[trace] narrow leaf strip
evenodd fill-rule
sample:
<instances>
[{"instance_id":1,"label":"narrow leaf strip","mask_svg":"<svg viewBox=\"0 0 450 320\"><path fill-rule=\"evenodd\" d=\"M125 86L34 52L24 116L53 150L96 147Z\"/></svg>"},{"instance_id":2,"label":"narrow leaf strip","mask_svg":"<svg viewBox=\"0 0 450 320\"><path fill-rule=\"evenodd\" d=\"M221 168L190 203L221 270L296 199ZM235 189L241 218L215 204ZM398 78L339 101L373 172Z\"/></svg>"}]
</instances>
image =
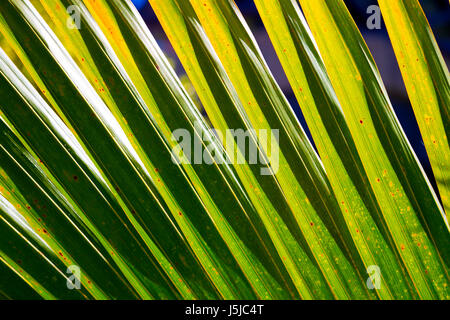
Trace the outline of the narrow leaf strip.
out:
<instances>
[{"instance_id":1,"label":"narrow leaf strip","mask_svg":"<svg viewBox=\"0 0 450 320\"><path fill-rule=\"evenodd\" d=\"M450 147L449 143L450 125L449 113L450 103L450 81L449 72L421 6L417 0L379 0L380 6L403 77L431 164L448 220L450 212Z\"/></svg>"}]
</instances>

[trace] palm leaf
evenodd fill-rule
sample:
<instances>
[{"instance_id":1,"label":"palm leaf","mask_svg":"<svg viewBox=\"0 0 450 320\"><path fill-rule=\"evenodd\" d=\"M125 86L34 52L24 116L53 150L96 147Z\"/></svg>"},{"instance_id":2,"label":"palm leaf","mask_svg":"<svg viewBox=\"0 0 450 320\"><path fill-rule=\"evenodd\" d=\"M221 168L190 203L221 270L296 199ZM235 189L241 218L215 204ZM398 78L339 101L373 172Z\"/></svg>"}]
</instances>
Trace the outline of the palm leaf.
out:
<instances>
[{"instance_id":1,"label":"palm leaf","mask_svg":"<svg viewBox=\"0 0 450 320\"><path fill-rule=\"evenodd\" d=\"M319 154L313 148L288 101L274 79L249 28L233 0L149 0L200 99L198 104L191 98L130 0L10 0L0 3L0 270L4 276L0 282L0 298L93 299L372 299L448 298L448 228L444 213L393 112L373 60L342 1L300 1L309 24L304 19L296 0L255 2L312 133ZM407 29L409 37L418 43L414 52L399 63L412 65L417 50L424 58L417 68L430 78L427 89L412 98L418 119L425 113L420 101L440 96L426 111L438 120L432 123L441 152L445 152L445 126L448 121L445 98L448 73L432 37L427 34L426 20L418 7L397 1L383 4L383 15L400 14L400 18L420 23L420 27ZM446 206L445 163L431 156L433 168ZM374 265L380 268L381 287L373 292L366 274ZM180 140L173 134L179 130L192 140L193 150L180 150ZM71 7L79 14L80 28L68 25ZM239 129L246 134L245 148L239 136L227 131ZM68 286L76 276L82 286L76 291ZM393 46L401 40L390 25ZM405 69L404 79L412 79L412 69ZM80 268L80 277L69 270L75 266ZM403 4L399 12L390 7ZM274 129L280 137L273 139Z\"/></svg>"}]
</instances>

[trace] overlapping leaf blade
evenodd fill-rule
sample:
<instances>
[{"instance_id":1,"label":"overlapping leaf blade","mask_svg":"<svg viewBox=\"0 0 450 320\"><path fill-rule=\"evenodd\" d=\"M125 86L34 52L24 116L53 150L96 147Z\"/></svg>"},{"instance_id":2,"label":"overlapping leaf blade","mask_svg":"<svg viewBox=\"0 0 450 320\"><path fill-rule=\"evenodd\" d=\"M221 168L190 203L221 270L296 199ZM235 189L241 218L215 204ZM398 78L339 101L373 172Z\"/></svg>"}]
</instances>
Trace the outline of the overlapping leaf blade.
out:
<instances>
[{"instance_id":1,"label":"overlapping leaf blade","mask_svg":"<svg viewBox=\"0 0 450 320\"><path fill-rule=\"evenodd\" d=\"M346 120L373 191L383 213L384 218L392 236L397 250L421 298L448 298L448 242L449 238L448 227L443 218L443 211L395 115L373 59L345 5L342 0L322 1L299 1L316 40L332 83L342 107Z\"/></svg>"},{"instance_id":2,"label":"overlapping leaf blade","mask_svg":"<svg viewBox=\"0 0 450 320\"><path fill-rule=\"evenodd\" d=\"M245 111L231 83L205 35L192 9L187 3L170 1L162 2L155 1L151 3L171 40L197 90L205 108L215 128L224 132L229 128L247 129L251 128ZM291 227L296 224L291 215L290 210L285 201L284 195L278 191L279 186L271 176L260 175L260 168L254 166L236 165L235 167L263 221L288 272L301 296L305 298L310 298L314 296L323 295L325 291L317 290L318 281L323 281L315 266L309 260L298 243L298 231ZM178 6L183 5L183 14Z\"/></svg>"},{"instance_id":3,"label":"overlapping leaf blade","mask_svg":"<svg viewBox=\"0 0 450 320\"><path fill-rule=\"evenodd\" d=\"M449 109L450 105L450 79L448 69L437 44L427 20L418 1L396 1L379 1L383 15L397 58L398 62L422 135L440 193L441 198L448 218L450 207L450 148L448 135L450 131Z\"/></svg>"},{"instance_id":4,"label":"overlapping leaf blade","mask_svg":"<svg viewBox=\"0 0 450 320\"><path fill-rule=\"evenodd\" d=\"M382 218L382 214L373 194L337 98L333 90L322 61L308 27L295 0L267 1L256 0L255 2L300 105L310 129L334 191L341 206L341 210L351 234L349 241L354 241L366 268L377 264L383 271L381 281L385 284L376 292L383 299L401 298L410 298L410 282L403 270L402 261L398 262L391 245L392 239Z\"/></svg>"},{"instance_id":5,"label":"overlapping leaf blade","mask_svg":"<svg viewBox=\"0 0 450 320\"><path fill-rule=\"evenodd\" d=\"M212 130L193 102L130 0L10 0L0 3L0 191L0 267L5 274L0 283L0 298L39 298L102 299L119 298L170 299L223 298L228 299L347 298L448 298L449 235L443 212L394 115L373 60L342 1L300 1L318 43L318 47L295 0L254 0L311 130L323 164L309 142L292 109L271 74L244 18L232 0L149 0L176 51L216 132ZM387 23L401 64L408 64L403 73L419 119L428 111L436 121L428 125L440 133L436 140L443 153L448 147L445 130L448 125L448 73L417 2L382 2L384 16L421 24L406 29L415 49L404 56L395 25ZM63 283L68 279L67 266L81 266L81 290L68 290ZM381 268L381 288L372 293L364 272L374 265ZM435 157L433 166L445 205L445 164ZM428 79L426 87L414 96L413 69ZM180 153L177 132L195 146ZM228 129L245 131L245 148L237 135L229 135ZM254 149L261 163L254 164L247 153ZM276 143L269 137L274 128L281 134ZM18 286L9 289L3 279ZM244 158L244 163L234 162L235 156ZM429 106L419 103L432 97ZM418 66L410 66L420 55ZM423 135L434 140L429 131Z\"/></svg>"},{"instance_id":6,"label":"overlapping leaf blade","mask_svg":"<svg viewBox=\"0 0 450 320\"><path fill-rule=\"evenodd\" d=\"M354 281L361 285L362 282L354 272L342 250L348 255L348 249L344 245L340 247L336 243L342 244L340 236L332 232L336 229L335 215L330 213L337 209L337 202L332 197L322 166L282 93L274 81L254 41L248 32L235 5L227 1L214 1L208 2L193 1L192 5L198 18L189 9L189 3L181 1L176 2L188 22L197 20L201 23L234 87L253 128L262 129L276 128L280 130L280 169L275 175L296 223L299 227L303 241L311 251L311 256L317 263L334 294L341 297L363 295L364 289L359 286L349 288L340 278L340 271L347 276L353 273ZM336 240L331 240L330 229ZM324 198L324 191L331 196ZM203 38L200 31L199 39ZM199 33L193 28L193 33ZM335 273L330 270L340 270Z\"/></svg>"}]
</instances>

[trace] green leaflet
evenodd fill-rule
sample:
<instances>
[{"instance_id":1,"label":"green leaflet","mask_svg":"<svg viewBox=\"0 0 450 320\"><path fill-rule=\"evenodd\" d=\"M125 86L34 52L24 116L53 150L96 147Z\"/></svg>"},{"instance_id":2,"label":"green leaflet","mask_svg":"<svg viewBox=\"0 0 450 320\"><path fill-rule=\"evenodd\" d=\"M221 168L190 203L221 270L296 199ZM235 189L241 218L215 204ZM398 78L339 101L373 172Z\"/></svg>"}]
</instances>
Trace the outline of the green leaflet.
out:
<instances>
[{"instance_id":1,"label":"green leaflet","mask_svg":"<svg viewBox=\"0 0 450 320\"><path fill-rule=\"evenodd\" d=\"M0 251L0 263L16 273L20 277L43 298L48 299L54 299L56 295L61 298L74 299L78 299L87 298L86 291L68 290L64 287L65 279L64 268L55 264L40 250L33 244L32 240L39 242L43 242L44 247L46 242L36 234L31 234L34 239L29 239L24 234L24 230L30 229L30 225L28 225L26 220L18 218L19 214L14 205L0 194L0 206L1 210L0 223L0 229L2 233L1 243L2 247ZM28 271L32 268L39 268L39 273L35 273L33 277ZM17 228L12 224L15 222L24 228L21 230Z\"/></svg>"},{"instance_id":2,"label":"green leaflet","mask_svg":"<svg viewBox=\"0 0 450 320\"><path fill-rule=\"evenodd\" d=\"M2 260L0 264L0 272L2 272L2 281L0 284L0 300L13 300L11 299L19 300L27 299L38 300L46 298L52 299L52 295L46 295L45 294L43 298L39 293L39 289L37 290L30 285L25 276L24 276L19 272L15 272L14 267L10 268L10 264L6 263L5 264L6 260Z\"/></svg>"},{"instance_id":3,"label":"green leaflet","mask_svg":"<svg viewBox=\"0 0 450 320\"><path fill-rule=\"evenodd\" d=\"M443 211L410 146L394 114L374 62L356 26L343 2L339 0L325 1L301 1L300 3L316 40L332 83L342 107L346 120L373 191L381 208L386 223L394 240L396 248L412 280L420 298L448 298L448 242L449 238L448 227L443 219Z\"/></svg>"},{"instance_id":4,"label":"green leaflet","mask_svg":"<svg viewBox=\"0 0 450 320\"><path fill-rule=\"evenodd\" d=\"M18 203L22 217L31 224L34 232L46 240L46 249L51 248L55 256L68 266L75 265L83 267L82 285L89 289L92 285L92 279L100 281L104 291L108 292L108 297L119 298L133 298L137 297L133 290L127 283L113 259L109 258L109 253L102 246L102 237L94 234L87 227L81 217L80 209L63 194L63 189L55 185L56 181L45 169L42 164L26 149L8 127L2 124L1 159L3 173L0 179L3 186L2 193L14 193L14 198ZM74 262L69 257L69 252ZM20 259L25 260L26 256Z\"/></svg>"},{"instance_id":5,"label":"green leaflet","mask_svg":"<svg viewBox=\"0 0 450 320\"><path fill-rule=\"evenodd\" d=\"M450 149L448 135L450 131L449 109L450 103L450 79L448 69L437 44L427 20L418 1L396 1L379 1L383 15L397 58L398 62L422 135L432 167L448 219L450 208Z\"/></svg>"}]
</instances>

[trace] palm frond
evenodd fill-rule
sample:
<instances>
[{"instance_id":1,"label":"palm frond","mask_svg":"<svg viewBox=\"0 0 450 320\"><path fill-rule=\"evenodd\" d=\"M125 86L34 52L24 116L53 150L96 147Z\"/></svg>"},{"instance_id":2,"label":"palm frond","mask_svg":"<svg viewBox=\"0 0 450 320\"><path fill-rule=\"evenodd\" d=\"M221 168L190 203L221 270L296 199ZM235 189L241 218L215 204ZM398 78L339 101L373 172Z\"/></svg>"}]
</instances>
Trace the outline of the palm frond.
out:
<instances>
[{"instance_id":1,"label":"palm frond","mask_svg":"<svg viewBox=\"0 0 450 320\"><path fill-rule=\"evenodd\" d=\"M448 206L448 71L417 1L379 1L388 27L428 151L444 208L433 190L396 117L372 56L342 0L254 0L308 125L318 152L314 149L289 102L275 80L244 17L233 0L153 0L149 1L183 66L202 106L193 100L130 0L8 0L0 3L0 270L5 275L0 282L0 298L96 299L448 299L449 230L444 211ZM379 269L377 284L372 278L373 266ZM189 150L180 149L180 140L190 145ZM80 281L81 287L73 289L72 280ZM73 22L72 9L80 20ZM233 135L238 130L246 136ZM79 268L79 276L71 270Z\"/></svg>"}]
</instances>

